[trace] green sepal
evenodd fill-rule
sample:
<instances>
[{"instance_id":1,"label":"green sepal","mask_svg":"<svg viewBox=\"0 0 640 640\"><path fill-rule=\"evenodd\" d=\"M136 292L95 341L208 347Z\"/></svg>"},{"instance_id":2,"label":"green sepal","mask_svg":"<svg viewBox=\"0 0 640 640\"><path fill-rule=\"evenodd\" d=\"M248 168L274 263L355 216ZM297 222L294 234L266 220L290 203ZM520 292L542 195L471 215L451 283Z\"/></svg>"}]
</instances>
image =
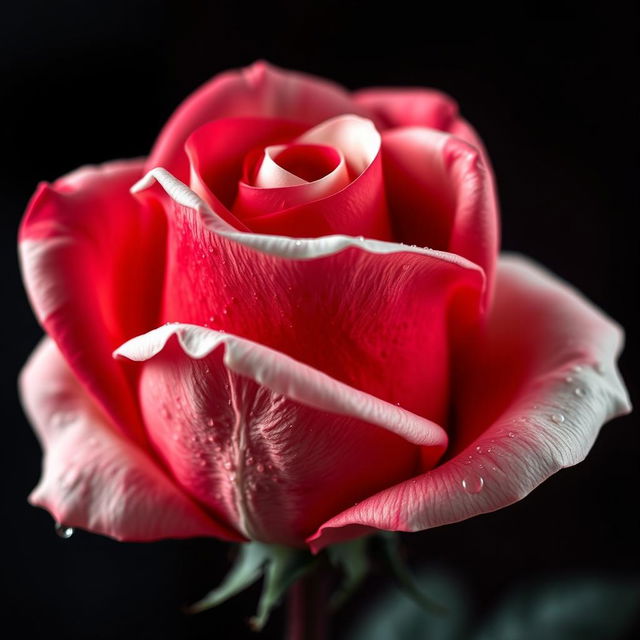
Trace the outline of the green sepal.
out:
<instances>
[{"instance_id":1,"label":"green sepal","mask_svg":"<svg viewBox=\"0 0 640 640\"><path fill-rule=\"evenodd\" d=\"M241 543L239 553L233 566L220 585L211 591L202 599L186 608L187 613L198 613L217 606L252 585L263 575L265 567L271 556L270 546L257 542Z\"/></svg>"},{"instance_id":2,"label":"green sepal","mask_svg":"<svg viewBox=\"0 0 640 640\"><path fill-rule=\"evenodd\" d=\"M405 564L400 552L399 537L396 533L390 532L382 532L376 537L379 543L383 558L400 588L419 605L424 609L430 613L440 615L445 615L449 612L446 607L427 596L419 586L417 582Z\"/></svg>"},{"instance_id":3,"label":"green sepal","mask_svg":"<svg viewBox=\"0 0 640 640\"><path fill-rule=\"evenodd\" d=\"M329 605L332 611L336 611L351 597L361 584L369 571L370 565L367 553L369 538L359 538L354 540L329 546L327 552L330 563L341 571L343 578L341 583L337 590L332 594Z\"/></svg>"},{"instance_id":4,"label":"green sepal","mask_svg":"<svg viewBox=\"0 0 640 640\"><path fill-rule=\"evenodd\" d=\"M273 608L277 606L290 586L318 564L320 558L312 556L308 551L272 544L269 548L270 554L264 577L263 587L256 615L249 620L251 628L255 631L260 631L266 623Z\"/></svg>"}]
</instances>

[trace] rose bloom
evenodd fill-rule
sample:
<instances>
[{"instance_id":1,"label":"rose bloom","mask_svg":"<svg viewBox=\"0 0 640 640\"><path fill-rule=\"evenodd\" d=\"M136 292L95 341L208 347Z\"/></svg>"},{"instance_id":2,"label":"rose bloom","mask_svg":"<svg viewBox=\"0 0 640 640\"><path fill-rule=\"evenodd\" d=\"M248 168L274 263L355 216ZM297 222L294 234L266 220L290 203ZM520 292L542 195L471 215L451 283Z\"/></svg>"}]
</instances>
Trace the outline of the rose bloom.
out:
<instances>
[{"instance_id":1,"label":"rose bloom","mask_svg":"<svg viewBox=\"0 0 640 640\"><path fill-rule=\"evenodd\" d=\"M555 471L583 460L604 422L629 410L629 400L614 363L623 343L622 329L568 285L524 257L498 256L499 220L492 171L481 141L449 97L432 89L367 89L350 93L328 81L259 62L243 70L222 73L189 97L168 121L148 158L84 167L36 190L19 231L21 265L32 304L46 334L21 373L21 397L45 452L43 474L29 501L48 510L59 523L134 542L205 535L235 541L253 540L319 549L376 530L417 531L457 521L517 502Z\"/></svg>"}]
</instances>

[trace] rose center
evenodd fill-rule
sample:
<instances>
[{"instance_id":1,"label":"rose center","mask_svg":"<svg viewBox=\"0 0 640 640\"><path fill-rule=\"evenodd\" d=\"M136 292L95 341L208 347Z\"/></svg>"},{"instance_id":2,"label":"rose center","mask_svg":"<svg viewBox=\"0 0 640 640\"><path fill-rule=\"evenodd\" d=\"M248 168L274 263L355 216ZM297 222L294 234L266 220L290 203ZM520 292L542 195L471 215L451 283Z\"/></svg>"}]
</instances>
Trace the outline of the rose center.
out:
<instances>
[{"instance_id":1,"label":"rose center","mask_svg":"<svg viewBox=\"0 0 640 640\"><path fill-rule=\"evenodd\" d=\"M274 145L252 151L245 157L242 177L239 183L237 197L232 211L240 217L246 219L275 212L300 205L330 196L347 186L351 180L344 154L338 149L330 145L306 143L290 143L292 144Z\"/></svg>"}]
</instances>

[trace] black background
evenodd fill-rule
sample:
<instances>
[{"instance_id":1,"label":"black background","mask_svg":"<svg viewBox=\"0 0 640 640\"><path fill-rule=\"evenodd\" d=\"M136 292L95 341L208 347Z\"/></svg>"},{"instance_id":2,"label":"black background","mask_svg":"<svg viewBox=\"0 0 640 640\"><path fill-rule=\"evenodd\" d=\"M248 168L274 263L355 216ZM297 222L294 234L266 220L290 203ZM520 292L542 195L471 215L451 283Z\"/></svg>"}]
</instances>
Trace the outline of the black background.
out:
<instances>
[{"instance_id":1,"label":"black background","mask_svg":"<svg viewBox=\"0 0 640 640\"><path fill-rule=\"evenodd\" d=\"M55 537L50 515L27 505L26 496L38 480L41 453L19 406L15 390L16 374L40 335L20 282L15 247L16 230L26 203L39 180L51 180L83 164L146 154L165 120L184 97L213 74L263 58L279 65L329 77L351 88L375 85L420 85L440 88L458 99L462 112L483 137L495 168L502 209L503 247L532 256L572 283L627 328L627 346L620 364L633 399L638 397L638 362L637 125L638 17L629 10L557 16L505 15L491 27L460 25L464 10L451 17L412 15L410 8L394 1L383 12L373 4L223 3L78 2L25 2L4 6L0 38L4 169L0 177L3 300L2 367L3 430L0 441L3 538L1 565L3 626L16 621L21 636L79 638L250 638L243 621L255 608L255 589L219 610L190 619L179 613L178 606L200 596L223 576L228 547L213 540L172 541L150 544L124 544L79 531L69 542ZM482 612L517 582L570 572L638 573L640 469L636 414L606 425L587 461L550 479L524 501L498 512L406 538L411 563L438 562L461 574ZM336 620L342 630L383 581L378 579ZM264 638L280 638L280 613L264 632Z\"/></svg>"}]
</instances>

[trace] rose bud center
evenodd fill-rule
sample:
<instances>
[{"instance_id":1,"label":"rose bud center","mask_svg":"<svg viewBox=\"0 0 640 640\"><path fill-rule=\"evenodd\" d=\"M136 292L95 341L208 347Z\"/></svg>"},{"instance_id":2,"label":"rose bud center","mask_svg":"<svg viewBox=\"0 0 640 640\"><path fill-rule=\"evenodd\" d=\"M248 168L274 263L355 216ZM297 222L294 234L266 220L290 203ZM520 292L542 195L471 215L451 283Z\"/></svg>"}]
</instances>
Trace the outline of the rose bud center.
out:
<instances>
[{"instance_id":1,"label":"rose bud center","mask_svg":"<svg viewBox=\"0 0 640 640\"><path fill-rule=\"evenodd\" d=\"M350 181L349 171L343 154L334 147L318 144L294 144L276 145L253 151L246 156L243 167L243 174L238 186L238 193L233 209L235 214L240 214L244 217L251 216L253 207L259 202L259 208L255 213L264 214L278 211L332 195L347 186Z\"/></svg>"}]
</instances>

